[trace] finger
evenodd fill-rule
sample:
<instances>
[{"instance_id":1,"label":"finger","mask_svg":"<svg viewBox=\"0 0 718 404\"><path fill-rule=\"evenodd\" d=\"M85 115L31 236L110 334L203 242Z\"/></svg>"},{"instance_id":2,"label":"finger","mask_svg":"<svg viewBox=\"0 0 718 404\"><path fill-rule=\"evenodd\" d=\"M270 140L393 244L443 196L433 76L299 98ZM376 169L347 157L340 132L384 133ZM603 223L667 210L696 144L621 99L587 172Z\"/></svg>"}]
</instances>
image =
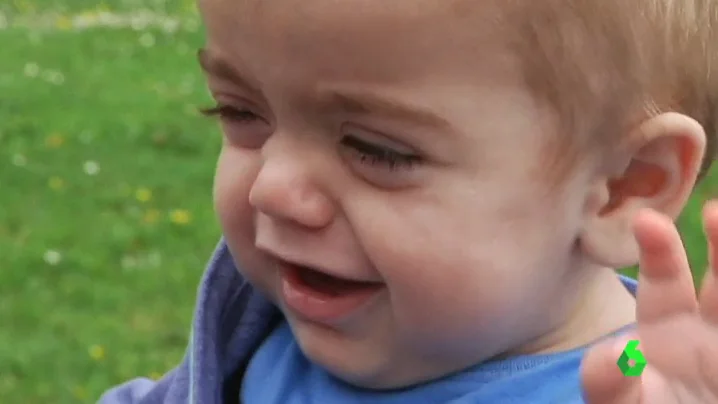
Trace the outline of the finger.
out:
<instances>
[{"instance_id":1,"label":"finger","mask_svg":"<svg viewBox=\"0 0 718 404\"><path fill-rule=\"evenodd\" d=\"M681 239L675 226L669 218L654 211L644 210L637 215L634 222L634 228L635 236L639 246L639 279L637 293L636 313L639 324L654 322L672 315L688 312L695 312L698 307L694 285L687 258Z\"/></svg>"},{"instance_id":2,"label":"finger","mask_svg":"<svg viewBox=\"0 0 718 404\"><path fill-rule=\"evenodd\" d=\"M708 245L710 260L710 264L703 281L700 296L700 310L703 318L708 322L718 326L718 262L715 261L718 259L718 201L712 201L707 203L704 209L704 222L705 230L708 241Z\"/></svg>"},{"instance_id":3,"label":"finger","mask_svg":"<svg viewBox=\"0 0 718 404\"><path fill-rule=\"evenodd\" d=\"M608 404L637 403L640 393L640 377L628 377L623 374L617 363L631 337L627 336L613 339L605 343L599 344L590 349L584 358L581 365L581 376L585 402L589 404Z\"/></svg>"}]
</instances>

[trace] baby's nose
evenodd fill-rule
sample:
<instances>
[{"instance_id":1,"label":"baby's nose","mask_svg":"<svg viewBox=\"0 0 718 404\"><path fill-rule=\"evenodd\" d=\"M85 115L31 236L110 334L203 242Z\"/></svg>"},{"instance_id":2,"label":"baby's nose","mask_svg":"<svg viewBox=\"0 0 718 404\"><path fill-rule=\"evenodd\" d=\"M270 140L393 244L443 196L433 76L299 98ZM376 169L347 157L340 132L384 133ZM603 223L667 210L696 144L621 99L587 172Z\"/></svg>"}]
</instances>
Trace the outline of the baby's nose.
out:
<instances>
[{"instance_id":1,"label":"baby's nose","mask_svg":"<svg viewBox=\"0 0 718 404\"><path fill-rule=\"evenodd\" d=\"M273 161L265 160L250 190L249 197L249 203L258 211L276 219L291 221L302 226L312 228L322 228L330 224L334 215L334 207L330 198L324 194L312 180L310 174L299 164L293 164L289 161Z\"/></svg>"}]
</instances>

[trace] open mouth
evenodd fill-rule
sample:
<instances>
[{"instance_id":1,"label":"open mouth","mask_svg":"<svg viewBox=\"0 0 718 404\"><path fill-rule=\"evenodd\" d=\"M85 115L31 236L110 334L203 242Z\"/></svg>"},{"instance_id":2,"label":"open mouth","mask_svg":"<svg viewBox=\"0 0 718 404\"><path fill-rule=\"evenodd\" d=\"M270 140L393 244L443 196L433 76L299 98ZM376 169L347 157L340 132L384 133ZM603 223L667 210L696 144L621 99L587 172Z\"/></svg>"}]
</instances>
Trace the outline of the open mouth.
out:
<instances>
[{"instance_id":1,"label":"open mouth","mask_svg":"<svg viewBox=\"0 0 718 404\"><path fill-rule=\"evenodd\" d=\"M293 312L308 320L329 324L355 313L370 302L374 301L374 297L378 296L385 285L381 283L352 280L333 276L311 268L285 262L283 268L281 294L285 306Z\"/></svg>"},{"instance_id":2,"label":"open mouth","mask_svg":"<svg viewBox=\"0 0 718 404\"><path fill-rule=\"evenodd\" d=\"M380 283L374 282L368 282L351 280L337 277L303 266L292 265L293 276L297 282L310 289L320 294L332 297L336 297L348 294L376 288L380 286Z\"/></svg>"}]
</instances>

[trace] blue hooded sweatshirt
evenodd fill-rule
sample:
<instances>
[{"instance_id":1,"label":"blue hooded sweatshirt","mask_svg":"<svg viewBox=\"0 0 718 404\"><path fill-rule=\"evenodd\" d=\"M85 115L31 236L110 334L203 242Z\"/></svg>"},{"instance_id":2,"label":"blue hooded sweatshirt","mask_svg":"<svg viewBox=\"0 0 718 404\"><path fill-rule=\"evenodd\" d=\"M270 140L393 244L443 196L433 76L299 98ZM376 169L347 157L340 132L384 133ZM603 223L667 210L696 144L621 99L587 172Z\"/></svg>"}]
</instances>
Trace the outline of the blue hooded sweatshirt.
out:
<instances>
[{"instance_id":1,"label":"blue hooded sweatshirt","mask_svg":"<svg viewBox=\"0 0 718 404\"><path fill-rule=\"evenodd\" d=\"M261 380L263 389L268 382L271 389L293 390L293 384L300 383L305 390L316 388L328 393L279 400L282 403L326 404L355 402L390 403L410 402L432 403L448 389L471 383L471 392L450 403L463 404L527 403L544 404L583 404L579 375L580 363L586 348L554 354L530 355L482 364L447 379L397 393L373 392L354 388L332 378L304 358L294 342L279 310L243 278L235 266L226 244L221 240L201 281L189 345L181 364L157 381L143 378L133 380L109 390L98 401L102 404L241 404L242 383L251 360L259 350L255 363L264 361L266 365L253 365L257 370L245 380ZM635 295L636 283L632 279L622 278L627 288ZM338 397L354 396L349 400ZM254 386L250 390L262 391Z\"/></svg>"}]
</instances>

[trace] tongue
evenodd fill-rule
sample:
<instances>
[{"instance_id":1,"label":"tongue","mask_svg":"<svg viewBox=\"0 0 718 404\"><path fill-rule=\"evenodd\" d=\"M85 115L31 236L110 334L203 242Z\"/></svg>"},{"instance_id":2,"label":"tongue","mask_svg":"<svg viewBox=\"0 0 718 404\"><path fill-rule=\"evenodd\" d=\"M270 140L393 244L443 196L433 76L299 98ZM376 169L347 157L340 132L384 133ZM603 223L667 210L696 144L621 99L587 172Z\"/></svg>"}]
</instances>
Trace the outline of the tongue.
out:
<instances>
[{"instance_id":1,"label":"tongue","mask_svg":"<svg viewBox=\"0 0 718 404\"><path fill-rule=\"evenodd\" d=\"M316 271L308 269L304 269L299 271L299 276L306 285L321 293L333 296L341 295L366 289L372 287L372 283L347 280L335 277Z\"/></svg>"}]
</instances>

